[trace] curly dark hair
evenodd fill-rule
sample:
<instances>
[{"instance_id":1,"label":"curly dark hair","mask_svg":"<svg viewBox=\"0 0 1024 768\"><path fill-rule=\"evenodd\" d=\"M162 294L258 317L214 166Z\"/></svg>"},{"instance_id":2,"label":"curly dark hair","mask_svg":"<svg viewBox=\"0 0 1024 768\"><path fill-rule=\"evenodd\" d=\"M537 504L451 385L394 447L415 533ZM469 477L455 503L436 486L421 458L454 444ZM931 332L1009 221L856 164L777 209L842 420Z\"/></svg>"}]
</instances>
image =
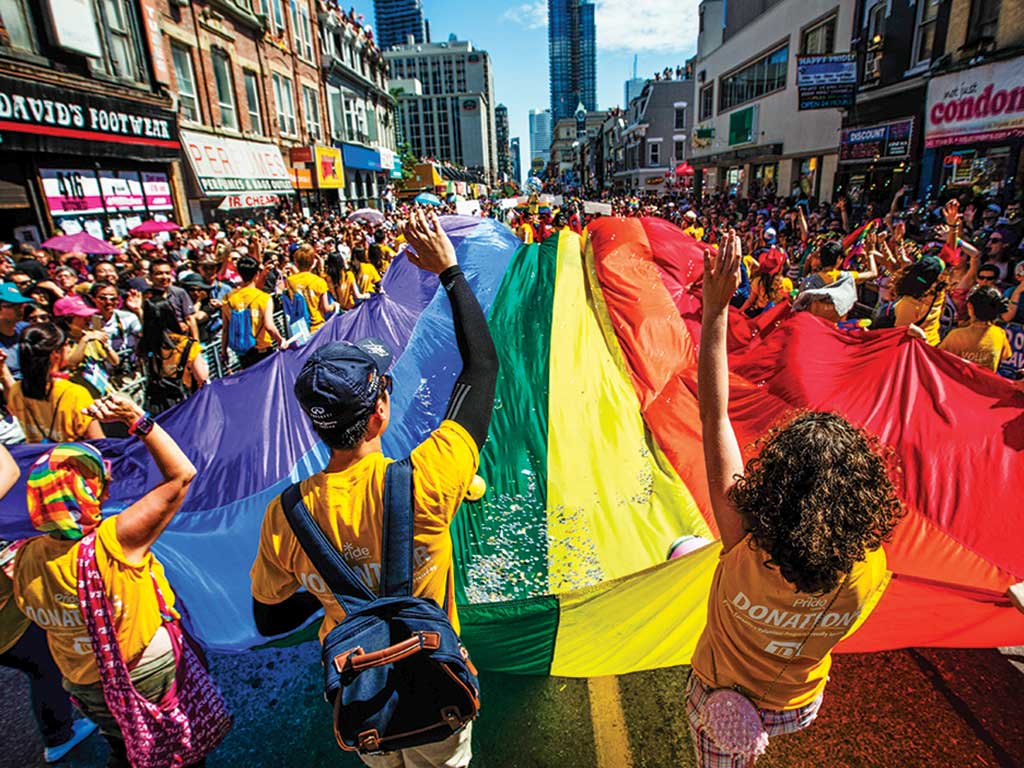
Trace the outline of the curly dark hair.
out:
<instances>
[{"instance_id":1,"label":"curly dark hair","mask_svg":"<svg viewBox=\"0 0 1024 768\"><path fill-rule=\"evenodd\" d=\"M896 486L898 471L891 452L883 448L877 438L855 427L836 413L804 412L774 428L758 441L758 455L749 461L730 494L755 545L769 555L767 565L778 567L783 577L803 593L821 593L833 590L858 561L888 538L904 511Z\"/></svg>"}]
</instances>

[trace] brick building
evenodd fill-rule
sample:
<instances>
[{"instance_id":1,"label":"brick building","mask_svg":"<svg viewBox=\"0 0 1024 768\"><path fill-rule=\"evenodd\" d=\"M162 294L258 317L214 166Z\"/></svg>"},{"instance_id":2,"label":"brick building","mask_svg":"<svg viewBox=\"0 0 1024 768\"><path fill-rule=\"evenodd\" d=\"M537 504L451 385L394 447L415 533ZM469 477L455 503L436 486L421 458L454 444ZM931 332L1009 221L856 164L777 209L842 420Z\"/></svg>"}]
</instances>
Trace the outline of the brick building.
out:
<instances>
[{"instance_id":1,"label":"brick building","mask_svg":"<svg viewBox=\"0 0 1024 768\"><path fill-rule=\"evenodd\" d=\"M127 0L77 3L58 17L51 16L50 4L15 0L0 5L0 233L24 242L40 242L59 228L69 234L83 229L98 237L121 236L145 218L182 216L184 201L176 121L170 99L160 86L167 62L150 58L145 39L147 31L137 5Z\"/></svg>"},{"instance_id":2,"label":"brick building","mask_svg":"<svg viewBox=\"0 0 1024 768\"><path fill-rule=\"evenodd\" d=\"M334 150L327 146L326 99L320 72L319 33L315 0L146 0L154 5L150 12L154 60L164 57L171 75L168 85L177 107L183 151L189 168L187 191L192 219L207 220L217 211L236 211L275 204L296 192L304 205L316 196L314 190L340 186L340 164L332 164Z\"/></svg>"}]
</instances>

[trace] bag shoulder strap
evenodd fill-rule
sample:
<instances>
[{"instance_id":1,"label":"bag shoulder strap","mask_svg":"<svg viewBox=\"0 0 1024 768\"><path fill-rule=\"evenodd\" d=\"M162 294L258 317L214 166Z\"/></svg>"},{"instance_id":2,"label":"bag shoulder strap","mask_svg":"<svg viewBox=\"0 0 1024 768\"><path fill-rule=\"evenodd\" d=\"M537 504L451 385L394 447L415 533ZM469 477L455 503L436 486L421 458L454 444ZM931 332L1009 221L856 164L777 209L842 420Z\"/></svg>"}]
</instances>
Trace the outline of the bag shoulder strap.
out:
<instances>
[{"instance_id":1,"label":"bag shoulder strap","mask_svg":"<svg viewBox=\"0 0 1024 768\"><path fill-rule=\"evenodd\" d=\"M181 357L175 371L175 378L180 379L188 362L191 349L195 343L193 339L189 339L182 352Z\"/></svg>"},{"instance_id":2,"label":"bag shoulder strap","mask_svg":"<svg viewBox=\"0 0 1024 768\"><path fill-rule=\"evenodd\" d=\"M383 500L381 573L382 597L412 596L413 554L413 527L414 517L413 494L413 472L411 457L390 463L385 472Z\"/></svg>"},{"instance_id":3,"label":"bag shoulder strap","mask_svg":"<svg viewBox=\"0 0 1024 768\"><path fill-rule=\"evenodd\" d=\"M367 587L332 544L310 513L302 497L300 484L296 483L286 488L281 497L282 508L290 526L305 553L333 593L335 598L347 615L352 612L345 599L350 600L353 606L375 600L377 596Z\"/></svg>"}]
</instances>

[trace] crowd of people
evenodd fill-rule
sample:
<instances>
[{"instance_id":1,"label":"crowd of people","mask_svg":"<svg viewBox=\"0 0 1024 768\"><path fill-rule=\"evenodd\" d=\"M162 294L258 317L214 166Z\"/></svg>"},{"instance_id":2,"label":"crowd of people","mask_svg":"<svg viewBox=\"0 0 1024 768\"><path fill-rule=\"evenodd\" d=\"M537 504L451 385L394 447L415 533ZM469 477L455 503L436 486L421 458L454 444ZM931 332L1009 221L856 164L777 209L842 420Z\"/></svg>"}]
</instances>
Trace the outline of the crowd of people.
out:
<instances>
[{"instance_id":1,"label":"crowd of people","mask_svg":"<svg viewBox=\"0 0 1024 768\"><path fill-rule=\"evenodd\" d=\"M277 351L305 341L330 319L373 296L401 246L413 265L437 275L448 298L463 366L443 421L411 454L413 538L418 554L411 593L434 601L456 632L449 527L474 478L488 430L499 363L486 321L435 214L405 207L363 220L328 211L307 216L288 210L247 220L189 226L158 240L129 240L110 258L21 246L0 246L0 338L5 414L3 442L56 443L37 458L28 475L28 514L39 536L0 547L0 664L28 671L47 761L55 761L98 727L111 746L110 766L152 765L116 690L131 688L151 704L176 695L182 649L173 589L151 547L180 507L197 470L153 417L226 372L255 365ZM847 328L906 326L914 336L994 371L1010 356L1002 323L1019 322L1024 280L1019 207L951 197L940 206L914 204L901 192L887 210L793 200L710 197L700 201L620 198L611 201L614 214L668 218L705 247L703 338L700 351L700 406L709 488L724 551L711 590L708 627L697 646L685 704L701 765L751 766L770 736L808 726L821 704L832 649L845 632L816 630L824 611L807 612L787 654L766 652L757 629L729 608L731 589L785 613L812 602L866 618L886 586L884 543L903 511L878 441L834 414L802 414L763 438L759 458L745 466L728 417L727 320L730 306L752 318L785 302ZM390 465L380 448L391 415L389 356L380 343L327 343L305 362L294 395L332 456L324 471L302 481L293 508L276 499L267 510L251 575L254 622L266 637L290 632L323 608L322 641L345 626L346 612L330 590L303 592L317 563L295 532L294 510L302 506L338 552L365 547L368 558L384 562L381 523L393 512L384 489ZM116 517L103 518L110 465L90 441L107 435L142 439L163 479ZM360 738L361 757L370 765L469 765L472 715L448 710L449 736L385 749L387 734ZM558 206L534 199L512 209L484 201L479 215L500 218L529 243L564 230L583 231L595 214L581 200L565 197ZM181 749L177 763L199 765L229 725L214 685L203 687L206 742ZM19 468L0 445L0 492L7 493L18 480ZM396 664L411 654L396 646L359 663ZM83 623L82 614L107 620L117 653L96 638L95 618ZM840 484L842 494L818 494L816 477ZM73 717L66 690L88 719ZM858 468L837 480L833 464ZM742 698L720 707L723 692Z\"/></svg>"}]
</instances>

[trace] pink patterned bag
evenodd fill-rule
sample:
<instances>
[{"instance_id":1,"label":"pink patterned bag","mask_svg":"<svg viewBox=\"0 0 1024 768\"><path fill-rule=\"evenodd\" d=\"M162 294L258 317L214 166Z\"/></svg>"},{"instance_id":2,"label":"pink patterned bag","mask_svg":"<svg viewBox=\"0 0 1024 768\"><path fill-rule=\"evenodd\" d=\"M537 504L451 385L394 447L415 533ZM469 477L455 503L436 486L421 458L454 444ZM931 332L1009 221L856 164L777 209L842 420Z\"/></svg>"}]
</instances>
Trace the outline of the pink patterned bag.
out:
<instances>
[{"instance_id":1,"label":"pink patterned bag","mask_svg":"<svg viewBox=\"0 0 1024 768\"><path fill-rule=\"evenodd\" d=\"M95 533L81 539L78 556L78 597L100 673L105 702L117 722L123 736L129 761L134 768L175 768L199 762L219 744L231 727L232 719L222 695L182 631L179 622L172 618L154 575L153 580L161 614L174 651L177 669L175 683L160 703L151 703L135 690L117 642L112 619L113 613L95 557Z\"/></svg>"}]
</instances>

